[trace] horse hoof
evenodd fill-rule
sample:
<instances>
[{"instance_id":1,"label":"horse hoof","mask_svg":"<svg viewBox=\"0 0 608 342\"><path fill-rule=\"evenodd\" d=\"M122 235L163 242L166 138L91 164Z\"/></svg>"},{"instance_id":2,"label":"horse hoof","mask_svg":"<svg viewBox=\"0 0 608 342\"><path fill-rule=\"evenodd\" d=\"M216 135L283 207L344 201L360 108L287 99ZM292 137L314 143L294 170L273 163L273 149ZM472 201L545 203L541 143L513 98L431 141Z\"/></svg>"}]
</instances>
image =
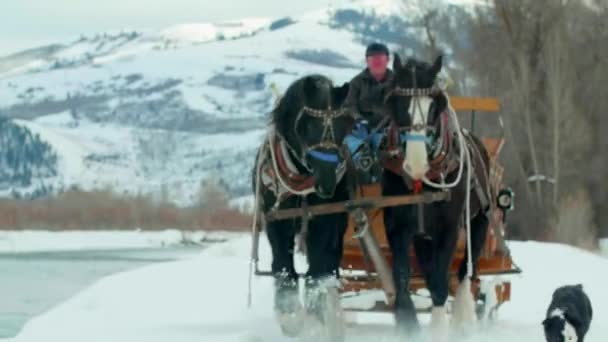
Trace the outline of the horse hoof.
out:
<instances>
[{"instance_id":1,"label":"horse hoof","mask_svg":"<svg viewBox=\"0 0 608 342\"><path fill-rule=\"evenodd\" d=\"M458 331L465 333L471 330L475 327L477 322L475 302L471 290L471 283L470 279L466 279L459 285L453 304L452 328Z\"/></svg>"},{"instance_id":2,"label":"horse hoof","mask_svg":"<svg viewBox=\"0 0 608 342\"><path fill-rule=\"evenodd\" d=\"M292 337L296 337L301 333L303 324L302 322L306 314L305 310L301 303L297 289L298 288L277 288L275 295L275 314L278 322L284 335Z\"/></svg>"},{"instance_id":3,"label":"horse hoof","mask_svg":"<svg viewBox=\"0 0 608 342\"><path fill-rule=\"evenodd\" d=\"M321 322L316 315L308 314L305 320L304 331L300 337L300 342L343 342L345 339L343 326L335 325L336 322Z\"/></svg>"},{"instance_id":4,"label":"horse hoof","mask_svg":"<svg viewBox=\"0 0 608 342\"><path fill-rule=\"evenodd\" d=\"M300 336L303 330L304 326L305 313L303 309L294 312L288 313L283 313L277 312L276 314L278 322L282 332L285 336L292 337L296 337Z\"/></svg>"},{"instance_id":5,"label":"horse hoof","mask_svg":"<svg viewBox=\"0 0 608 342\"><path fill-rule=\"evenodd\" d=\"M448 322L447 308L444 306L440 307L433 307L431 314L431 338L432 342L447 342L448 340L449 320Z\"/></svg>"}]
</instances>

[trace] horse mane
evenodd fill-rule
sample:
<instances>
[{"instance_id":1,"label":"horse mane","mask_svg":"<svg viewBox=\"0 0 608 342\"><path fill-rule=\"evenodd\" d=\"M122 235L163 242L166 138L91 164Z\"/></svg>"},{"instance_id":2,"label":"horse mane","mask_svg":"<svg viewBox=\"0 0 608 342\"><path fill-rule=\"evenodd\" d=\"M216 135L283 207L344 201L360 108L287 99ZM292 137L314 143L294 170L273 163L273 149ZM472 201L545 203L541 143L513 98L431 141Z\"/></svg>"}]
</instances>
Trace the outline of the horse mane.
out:
<instances>
[{"instance_id":1,"label":"horse mane","mask_svg":"<svg viewBox=\"0 0 608 342\"><path fill-rule=\"evenodd\" d=\"M315 74L304 76L293 82L288 88L285 93L280 99L273 110L271 112L271 123L275 125L276 129L283 134L287 134L290 122L295 119L296 112L293 110L299 110L302 106L305 99L305 82L312 80L321 80L326 81L332 84L330 80L326 77L321 75Z\"/></svg>"},{"instance_id":2,"label":"horse mane","mask_svg":"<svg viewBox=\"0 0 608 342\"><path fill-rule=\"evenodd\" d=\"M281 97L271 112L271 123L275 125L280 131L282 131L289 113L290 107L298 98L302 96L302 79L298 79L289 86L287 90Z\"/></svg>"}]
</instances>

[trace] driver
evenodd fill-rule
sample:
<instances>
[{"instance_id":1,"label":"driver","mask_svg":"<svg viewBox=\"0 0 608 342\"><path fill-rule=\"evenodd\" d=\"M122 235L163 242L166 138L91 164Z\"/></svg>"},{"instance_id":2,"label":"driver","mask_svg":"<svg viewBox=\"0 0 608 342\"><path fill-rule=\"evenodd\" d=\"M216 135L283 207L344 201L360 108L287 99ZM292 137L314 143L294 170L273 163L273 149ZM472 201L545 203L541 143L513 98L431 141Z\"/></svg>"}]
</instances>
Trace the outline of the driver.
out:
<instances>
[{"instance_id":1,"label":"driver","mask_svg":"<svg viewBox=\"0 0 608 342\"><path fill-rule=\"evenodd\" d=\"M365 177L366 181L374 182L378 179L379 170L371 170L374 166L374 154L372 149L379 147L378 135L369 137L370 132L368 127L375 127L383 120L383 105L385 90L390 84L393 78L393 72L388 67L389 59L389 50L386 45L379 43L372 43L367 47L365 55L367 67L350 81L349 93L342 107L350 111L357 121L353 131L345 138L345 142L348 146L355 164L356 168L372 179ZM371 141L367 141L370 137Z\"/></svg>"},{"instance_id":2,"label":"driver","mask_svg":"<svg viewBox=\"0 0 608 342\"><path fill-rule=\"evenodd\" d=\"M348 95L343 106L351 111L352 115L361 123L357 126L366 126L370 124L375 127L383 118L383 113L382 111L384 90L389 85L393 78L393 72L388 67L389 59L389 51L386 45L379 43L372 43L367 47L365 55L367 67L350 81L350 86Z\"/></svg>"}]
</instances>

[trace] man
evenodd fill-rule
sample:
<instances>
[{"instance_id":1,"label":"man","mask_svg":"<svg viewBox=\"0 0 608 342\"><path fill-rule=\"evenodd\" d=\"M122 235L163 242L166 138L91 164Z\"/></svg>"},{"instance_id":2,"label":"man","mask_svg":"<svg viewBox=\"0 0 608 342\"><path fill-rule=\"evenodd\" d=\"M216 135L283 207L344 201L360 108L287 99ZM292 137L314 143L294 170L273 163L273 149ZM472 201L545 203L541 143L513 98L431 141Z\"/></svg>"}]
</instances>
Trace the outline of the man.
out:
<instances>
[{"instance_id":1,"label":"man","mask_svg":"<svg viewBox=\"0 0 608 342\"><path fill-rule=\"evenodd\" d=\"M382 111L385 89L393 77L393 73L388 67L389 59L389 50L384 44L378 43L371 43L366 50L366 60L367 68L360 73L351 80L349 93L343 106L351 111L357 120L360 121L359 127L370 125L374 127L381 121L384 115Z\"/></svg>"},{"instance_id":2,"label":"man","mask_svg":"<svg viewBox=\"0 0 608 342\"><path fill-rule=\"evenodd\" d=\"M371 43L366 50L366 60L367 68L351 80L348 96L342 107L351 111L357 122L352 132L345 138L345 142L349 148L357 170L361 171L358 178L364 183L377 181L381 170L379 164L374 162L375 157L373 152L378 146L381 136L377 134L373 137L368 137L370 128L378 125L384 117L383 108L385 89L393 79L393 72L388 68L389 58L389 50L385 45L378 43Z\"/></svg>"}]
</instances>

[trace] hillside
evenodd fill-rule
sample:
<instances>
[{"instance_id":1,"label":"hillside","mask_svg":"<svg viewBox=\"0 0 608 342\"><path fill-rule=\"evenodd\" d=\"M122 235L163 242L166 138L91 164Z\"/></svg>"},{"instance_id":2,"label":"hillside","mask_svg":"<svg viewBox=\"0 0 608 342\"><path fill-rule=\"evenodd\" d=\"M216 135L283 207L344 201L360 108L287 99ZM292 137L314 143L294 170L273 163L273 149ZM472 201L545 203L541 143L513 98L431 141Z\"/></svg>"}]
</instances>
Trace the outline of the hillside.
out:
<instances>
[{"instance_id":1,"label":"hillside","mask_svg":"<svg viewBox=\"0 0 608 342\"><path fill-rule=\"evenodd\" d=\"M168 188L172 200L182 203L191 201L202 179L219 177L234 197L249 193L249 176L253 157L275 99L269 85L276 84L282 91L297 78L310 73L326 74L338 84L349 80L362 68L364 46L371 41L380 40L395 48L405 45L407 54L420 50L425 37L420 18L422 11L415 1L405 6L398 0L351 1L292 17L276 18L251 18L219 23L183 23L155 32L123 31L101 34L55 45L35 48L0 59L0 115L37 134L54 150L58 157L57 177L34 177L32 183L60 190L76 186L84 189L110 186L118 192L157 193L163 187ZM455 20L451 25L458 26L458 19L471 16L472 1L448 1L441 8ZM25 196L35 190L16 184L4 184L0 191L13 187Z\"/></svg>"}]
</instances>

